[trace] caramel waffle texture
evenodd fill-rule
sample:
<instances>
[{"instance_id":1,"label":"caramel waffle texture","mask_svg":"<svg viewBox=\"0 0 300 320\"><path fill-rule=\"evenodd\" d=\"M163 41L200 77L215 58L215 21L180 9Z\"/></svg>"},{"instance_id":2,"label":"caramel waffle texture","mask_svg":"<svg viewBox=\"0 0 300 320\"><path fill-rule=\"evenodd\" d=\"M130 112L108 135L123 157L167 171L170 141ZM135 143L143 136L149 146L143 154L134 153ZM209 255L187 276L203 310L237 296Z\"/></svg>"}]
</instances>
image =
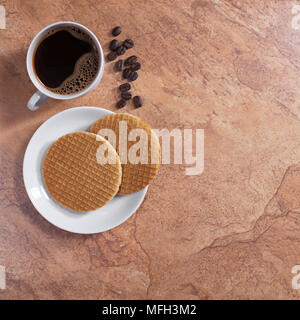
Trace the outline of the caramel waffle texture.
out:
<instances>
[{"instance_id":1,"label":"caramel waffle texture","mask_svg":"<svg viewBox=\"0 0 300 320\"><path fill-rule=\"evenodd\" d=\"M121 114L111 114L100 119L90 128L90 132L101 135L99 130L104 129L110 129L114 131L116 138L116 144L115 146L118 154L120 155L120 140L122 140L122 144L127 137L123 137L123 139L119 139L119 128L120 121L125 121L127 125L127 134L130 134L131 130L138 129L143 129L147 136L147 141L143 141L140 150L136 151L138 155L147 152L147 163L131 163L129 158L127 156L127 162L125 164L121 156L122 170L122 180L118 194L123 195L139 191L149 184L157 174L160 162L160 145L158 139L147 122L139 118L125 113ZM139 141L127 141L127 146L125 146L128 155L132 146ZM156 160L155 163L151 163L151 158Z\"/></svg>"},{"instance_id":2,"label":"caramel waffle texture","mask_svg":"<svg viewBox=\"0 0 300 320\"><path fill-rule=\"evenodd\" d=\"M74 211L81 212L91 211L101 207L111 200L118 191L121 180L121 176L122 172L119 158L113 147L103 138L92 133L82 132L75 132L64 136L60 138L51 145L45 157L42 170L45 184L51 196L60 204ZM96 156L98 148L105 143L109 156L113 158L109 163L103 164L99 163Z\"/></svg>"}]
</instances>

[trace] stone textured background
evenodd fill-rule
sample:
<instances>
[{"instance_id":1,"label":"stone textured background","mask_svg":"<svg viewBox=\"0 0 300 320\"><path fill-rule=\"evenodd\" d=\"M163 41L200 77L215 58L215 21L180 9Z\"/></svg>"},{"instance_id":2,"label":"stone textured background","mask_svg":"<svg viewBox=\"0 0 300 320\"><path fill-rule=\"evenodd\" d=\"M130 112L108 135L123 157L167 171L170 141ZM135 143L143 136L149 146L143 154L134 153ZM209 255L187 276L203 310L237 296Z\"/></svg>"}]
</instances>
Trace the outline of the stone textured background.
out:
<instances>
[{"instance_id":1,"label":"stone textured background","mask_svg":"<svg viewBox=\"0 0 300 320\"><path fill-rule=\"evenodd\" d=\"M294 1L250 0L241 1L205 0L183 1L179 0L81 1L0 1L6 8L6 30L0 30L0 237L0 265L5 265L7 272L7 289L0 291L0 299L172 299L299 299L300 292L291 288L291 268L300 262L300 90L300 31L292 28ZM102 82L95 91L79 99L66 102L50 100L35 114L26 109L27 100L35 90L28 77L25 64L26 51L33 37L43 27L58 20L71 20L84 24L97 35L107 54L111 28L117 25L123 25L122 39L129 37L135 40L137 46L129 52L141 57L142 67L139 79L134 84L134 92L141 94L145 100L144 106L136 111L130 103L122 110L144 118L155 128L205 128L205 170L201 176L185 176L185 165L168 165L162 166L141 207L128 221L112 231L92 236L70 234L53 227L38 214L27 197L22 180L22 162L26 147L34 131L51 116L67 108L85 105L97 106L116 111L114 104L118 97L119 74L113 73L113 64L107 64Z\"/></svg>"}]
</instances>

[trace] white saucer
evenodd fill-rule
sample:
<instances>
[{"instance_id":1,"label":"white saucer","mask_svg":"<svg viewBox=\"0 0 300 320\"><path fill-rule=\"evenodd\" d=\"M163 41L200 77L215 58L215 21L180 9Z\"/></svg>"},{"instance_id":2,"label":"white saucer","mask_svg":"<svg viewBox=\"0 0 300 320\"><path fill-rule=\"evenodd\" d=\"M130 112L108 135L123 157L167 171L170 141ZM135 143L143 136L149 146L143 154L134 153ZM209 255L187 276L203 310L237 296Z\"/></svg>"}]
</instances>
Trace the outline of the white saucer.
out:
<instances>
[{"instance_id":1,"label":"white saucer","mask_svg":"<svg viewBox=\"0 0 300 320\"><path fill-rule=\"evenodd\" d=\"M43 159L48 149L52 143L60 137L68 133L78 131L85 131L98 119L113 112L96 107L79 107L66 110L55 115L42 124L33 135L27 147L24 158L23 165L23 175L25 187L29 197L34 206L41 215L52 224L64 230L76 233L86 234L90 234L102 232L109 230L119 225L128 219L138 208L141 204L147 191L147 187L140 191L129 195L121 196L117 196L100 209L85 213L77 213L61 206L49 195L44 183L42 175L42 167Z\"/></svg>"}]
</instances>

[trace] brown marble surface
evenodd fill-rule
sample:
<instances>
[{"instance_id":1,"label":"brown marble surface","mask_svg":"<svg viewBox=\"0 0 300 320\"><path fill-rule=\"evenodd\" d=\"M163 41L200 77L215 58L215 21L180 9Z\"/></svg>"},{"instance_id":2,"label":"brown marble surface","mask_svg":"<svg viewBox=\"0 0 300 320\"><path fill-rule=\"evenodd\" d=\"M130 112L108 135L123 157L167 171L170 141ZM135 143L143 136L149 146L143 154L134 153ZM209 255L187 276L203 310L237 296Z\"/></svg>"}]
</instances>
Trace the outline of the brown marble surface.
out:
<instances>
[{"instance_id":1,"label":"brown marble surface","mask_svg":"<svg viewBox=\"0 0 300 320\"><path fill-rule=\"evenodd\" d=\"M205 0L65 1L0 1L6 9L6 30L0 30L0 157L0 264L7 269L7 290L0 290L0 299L226 299L299 299L300 292L291 288L291 268L300 262L300 98L300 31L292 27L294 1L250 0L243 1ZM98 88L84 97L68 102L50 100L38 111L34 113L26 109L27 100L35 90L28 77L25 64L26 51L33 37L42 27L59 20L71 20L84 24L96 33L107 53L111 27L119 24L123 26L122 38L131 37L137 42L134 52L143 61L143 69L134 85L135 92L141 92L145 99L145 107L135 110L130 104L124 110L147 120L155 128L205 128L205 169L201 176L188 176L184 175L185 165L166 165L162 166L141 207L128 221L111 231L96 235L76 235L61 231L44 220L33 207L26 194L22 178L22 163L25 149L34 131L51 116L67 108L84 105L98 106L115 111L114 103L118 96L116 88L120 77L112 71L112 64L107 64L102 82Z\"/></svg>"}]
</instances>

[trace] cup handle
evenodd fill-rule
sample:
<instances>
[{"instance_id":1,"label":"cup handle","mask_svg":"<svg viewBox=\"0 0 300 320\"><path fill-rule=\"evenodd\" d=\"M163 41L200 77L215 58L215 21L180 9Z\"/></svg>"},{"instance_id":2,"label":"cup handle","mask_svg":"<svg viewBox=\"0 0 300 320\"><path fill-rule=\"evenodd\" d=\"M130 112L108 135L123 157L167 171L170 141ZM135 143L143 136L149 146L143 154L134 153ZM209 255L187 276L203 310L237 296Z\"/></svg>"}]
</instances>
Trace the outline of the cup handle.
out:
<instances>
[{"instance_id":1,"label":"cup handle","mask_svg":"<svg viewBox=\"0 0 300 320\"><path fill-rule=\"evenodd\" d=\"M45 95L39 91L36 91L29 100L27 104L28 109L31 109L29 110L34 111L38 109L48 98L49 97Z\"/></svg>"}]
</instances>

